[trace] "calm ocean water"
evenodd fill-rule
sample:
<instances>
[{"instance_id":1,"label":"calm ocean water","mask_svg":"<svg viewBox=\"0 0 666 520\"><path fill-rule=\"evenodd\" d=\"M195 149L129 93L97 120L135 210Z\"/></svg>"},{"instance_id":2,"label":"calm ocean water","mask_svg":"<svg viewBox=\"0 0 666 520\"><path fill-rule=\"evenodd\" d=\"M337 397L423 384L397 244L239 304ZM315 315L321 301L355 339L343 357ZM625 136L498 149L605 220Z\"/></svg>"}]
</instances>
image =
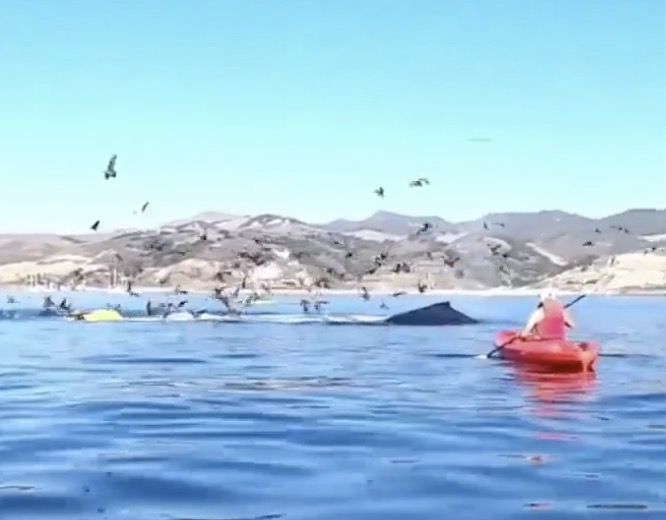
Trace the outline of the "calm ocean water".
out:
<instances>
[{"instance_id":1,"label":"calm ocean water","mask_svg":"<svg viewBox=\"0 0 666 520\"><path fill-rule=\"evenodd\" d=\"M257 308L249 323L185 322L72 323L55 318L35 318L38 295L18 294L19 304L3 306L8 315L0 324L0 518L64 520L88 519L139 520L456 520L471 519L666 518L666 304L663 298L587 298L571 309L580 326L575 336L600 341L604 353L595 378L533 376L500 361L473 358L490 350L495 330L519 327L535 303L531 298L451 298L455 307L487 322L481 325L453 328L420 328L299 323L295 301ZM378 303L336 297L329 306L334 313L379 314ZM91 294L74 296L76 306L93 308L113 298ZM391 303L393 313L433 302L432 298L413 298ZM201 299L195 307L216 306Z\"/></svg>"}]
</instances>

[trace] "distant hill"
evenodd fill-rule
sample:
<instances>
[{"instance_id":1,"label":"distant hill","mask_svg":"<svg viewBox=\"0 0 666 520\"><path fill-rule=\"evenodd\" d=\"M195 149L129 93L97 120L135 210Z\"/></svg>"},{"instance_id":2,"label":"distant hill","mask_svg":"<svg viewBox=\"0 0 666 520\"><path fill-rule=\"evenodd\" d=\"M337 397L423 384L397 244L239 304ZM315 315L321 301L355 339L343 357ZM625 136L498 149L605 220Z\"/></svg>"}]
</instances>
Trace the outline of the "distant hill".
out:
<instances>
[{"instance_id":1,"label":"distant hill","mask_svg":"<svg viewBox=\"0 0 666 520\"><path fill-rule=\"evenodd\" d=\"M529 240L535 240L566 233L574 233L583 232L594 228L594 220L580 215L557 210L545 210L540 212L530 213L525 212L503 213L493 213L485 215L481 218L470 222L461 223L461 228L468 230L479 230L485 224L494 228L500 227L506 235L516 239Z\"/></svg>"},{"instance_id":2,"label":"distant hill","mask_svg":"<svg viewBox=\"0 0 666 520\"><path fill-rule=\"evenodd\" d=\"M378 232L403 235L406 229L414 229L424 222L436 222L435 227L446 232L471 233L484 232L495 233L508 238L530 242L558 256L571 261L592 255L607 255L634 251L649 247L648 241L642 235L666 234L666 210L648 209L632 209L621 213L598 219L591 218L558 210L545 210L537 212L512 212L487 214L476 220L460 222L451 222L435 217L415 217L383 212L379 212L366 219L358 221L340 220L325 224L324 228L344 233L348 233L370 228ZM622 226L628 229L629 234L612 228ZM593 246L582 245L589 241L593 242Z\"/></svg>"},{"instance_id":3,"label":"distant hill","mask_svg":"<svg viewBox=\"0 0 666 520\"><path fill-rule=\"evenodd\" d=\"M205 223L221 222L235 220L241 218L247 218L247 215L237 215L214 211L206 211L198 214L193 217L175 220L166 223L163 225L173 227L182 225L194 221L207 222Z\"/></svg>"},{"instance_id":4,"label":"distant hill","mask_svg":"<svg viewBox=\"0 0 666 520\"><path fill-rule=\"evenodd\" d=\"M338 232L346 232L370 229L392 234L404 234L416 228L426 221L446 232L458 231L473 232L484 230L484 224L498 229L500 223L506 225L502 229L506 235L519 239L532 240L560 235L566 233L585 233L598 227L625 226L636 235L666 233L666 209L632 209L620 213L597 219L558 210L545 210L537 212L522 212L490 213L472 221L450 222L439 217L417 216L408 216L390 212L380 211L365 219L356 221L341 219L321 225L323 228Z\"/></svg>"},{"instance_id":5,"label":"distant hill","mask_svg":"<svg viewBox=\"0 0 666 520\"><path fill-rule=\"evenodd\" d=\"M452 232L456 231L456 226L441 218L433 216L424 216L420 217L403 215L386 211L378 211L366 219L355 221L343 219L337 220L318 226L333 232L350 233L368 230L381 232L389 235L398 236L406 235L415 232L422 226L424 222L429 222L437 230L441 232Z\"/></svg>"},{"instance_id":6,"label":"distant hill","mask_svg":"<svg viewBox=\"0 0 666 520\"><path fill-rule=\"evenodd\" d=\"M602 227L621 226L628 228L631 233L638 235L647 235L662 234L666 233L666 209L632 209L623 212L605 217L596 221L597 225Z\"/></svg>"},{"instance_id":7,"label":"distant hill","mask_svg":"<svg viewBox=\"0 0 666 520\"><path fill-rule=\"evenodd\" d=\"M84 283L105 286L115 276L144 285L171 285L207 289L220 284L235 285L245 278L269 277L273 287L296 287L310 284L319 278L332 287L382 287L386 289L414 289L419 281L432 288L465 289L536 286L546 284L587 285L590 266L604 264L612 255L622 259L613 287L620 289L625 281L634 291L643 279L650 288L658 287L663 273L658 273L666 248L666 210L635 209L598 219L555 210L526 213L494 213L472 221L455 223L433 216L407 216L382 210L361 221L338 220L324 224L312 224L287 216L268 214L245 216L214 212L203 212L192 218L172 221L159 229L83 235L0 235L0 283L25 283L36 278L56 284ZM640 265L643 274L629 277L626 271ZM427 221L432 228L422 228Z\"/></svg>"}]
</instances>

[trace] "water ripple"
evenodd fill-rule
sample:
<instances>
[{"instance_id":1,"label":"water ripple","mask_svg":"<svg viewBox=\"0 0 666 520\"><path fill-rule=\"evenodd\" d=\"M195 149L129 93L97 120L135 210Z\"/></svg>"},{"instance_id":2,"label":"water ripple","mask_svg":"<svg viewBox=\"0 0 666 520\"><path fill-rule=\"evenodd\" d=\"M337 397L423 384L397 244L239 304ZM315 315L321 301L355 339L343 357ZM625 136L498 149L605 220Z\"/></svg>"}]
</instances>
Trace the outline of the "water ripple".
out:
<instances>
[{"instance_id":1,"label":"water ripple","mask_svg":"<svg viewBox=\"0 0 666 520\"><path fill-rule=\"evenodd\" d=\"M508 364L473 357L490 349L493 331L502 327L514 304L518 323L525 303L505 298L501 307L503 317L475 328L424 329L310 325L206 323L162 324L147 322L89 327L64 322L14 319L0 323L0 331L7 339L0 376L0 517L16 519L211 520L317 520L493 519L610 517L615 518L663 518L666 513L666 355L662 343L666 324L649 321L660 315L656 300L605 300L576 307L577 321L585 325L581 334L601 340L605 353L596 376L557 376L522 372ZM469 305L490 318L498 301L475 300ZM609 321L621 332L607 330Z\"/></svg>"}]
</instances>

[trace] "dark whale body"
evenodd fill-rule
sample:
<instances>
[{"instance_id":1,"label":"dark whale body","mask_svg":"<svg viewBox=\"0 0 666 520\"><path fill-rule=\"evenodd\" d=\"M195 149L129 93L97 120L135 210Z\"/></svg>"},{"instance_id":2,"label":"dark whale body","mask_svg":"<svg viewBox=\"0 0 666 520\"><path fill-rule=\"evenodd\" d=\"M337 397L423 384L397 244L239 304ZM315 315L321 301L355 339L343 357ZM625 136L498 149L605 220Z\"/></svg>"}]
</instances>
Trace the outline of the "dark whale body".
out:
<instances>
[{"instance_id":1,"label":"dark whale body","mask_svg":"<svg viewBox=\"0 0 666 520\"><path fill-rule=\"evenodd\" d=\"M386 323L396 325L425 326L460 325L480 323L478 321L452 308L449 301L437 303L410 311L398 314L387 318Z\"/></svg>"}]
</instances>

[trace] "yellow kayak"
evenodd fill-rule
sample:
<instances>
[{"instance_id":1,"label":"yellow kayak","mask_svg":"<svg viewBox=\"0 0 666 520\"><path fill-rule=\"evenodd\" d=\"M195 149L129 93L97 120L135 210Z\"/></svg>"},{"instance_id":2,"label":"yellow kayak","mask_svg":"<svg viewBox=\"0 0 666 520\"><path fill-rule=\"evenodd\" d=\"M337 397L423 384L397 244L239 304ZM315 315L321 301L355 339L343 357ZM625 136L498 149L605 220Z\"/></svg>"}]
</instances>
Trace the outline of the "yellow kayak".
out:
<instances>
[{"instance_id":1,"label":"yellow kayak","mask_svg":"<svg viewBox=\"0 0 666 520\"><path fill-rule=\"evenodd\" d=\"M115 310L107 309L99 309L80 315L80 320L88 322L109 322L122 321L123 317L120 313Z\"/></svg>"}]
</instances>

